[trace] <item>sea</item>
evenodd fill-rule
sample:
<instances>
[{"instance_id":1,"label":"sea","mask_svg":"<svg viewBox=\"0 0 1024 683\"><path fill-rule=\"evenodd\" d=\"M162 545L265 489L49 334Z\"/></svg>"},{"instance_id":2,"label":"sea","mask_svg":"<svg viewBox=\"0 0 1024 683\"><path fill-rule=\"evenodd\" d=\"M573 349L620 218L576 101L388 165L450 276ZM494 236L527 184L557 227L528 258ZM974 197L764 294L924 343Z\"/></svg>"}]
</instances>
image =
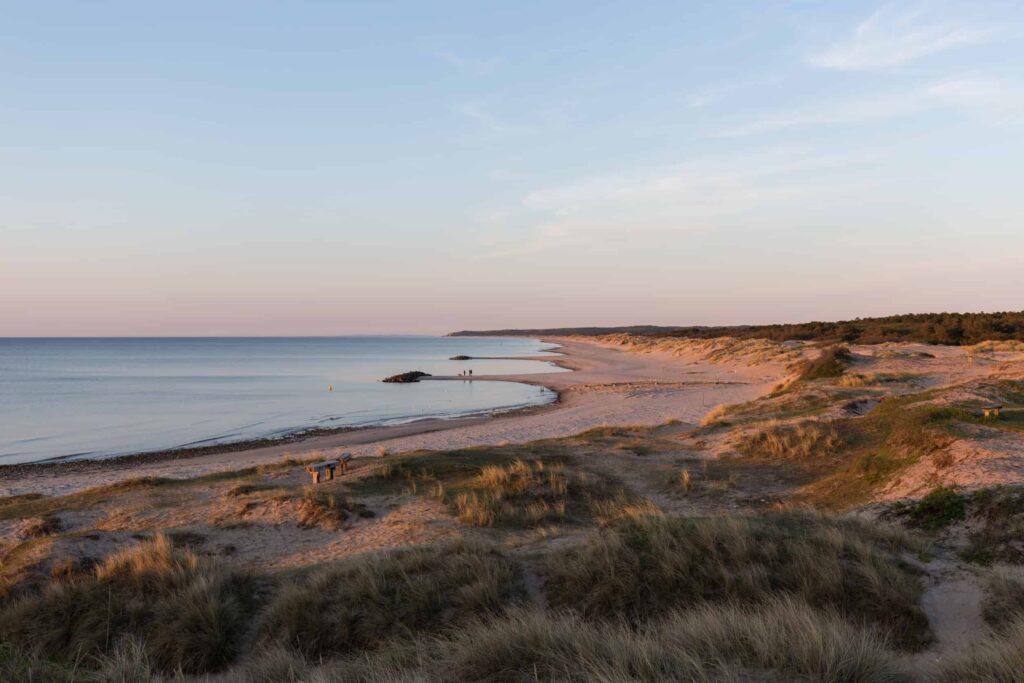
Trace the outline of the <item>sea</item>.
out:
<instances>
[{"instance_id":1,"label":"sea","mask_svg":"<svg viewBox=\"0 0 1024 683\"><path fill-rule=\"evenodd\" d=\"M521 383L492 381L426 381L410 384L386 384L381 378L415 369L435 375L456 375L471 368L475 375L550 373L564 371L549 361L523 357L556 357L550 344L530 339L483 337L355 336L302 338L0 338L0 464L106 457L286 436L309 430L396 424L430 418L451 418L545 404L557 398L550 389ZM448 360L455 355L473 356L471 361Z\"/></svg>"}]
</instances>

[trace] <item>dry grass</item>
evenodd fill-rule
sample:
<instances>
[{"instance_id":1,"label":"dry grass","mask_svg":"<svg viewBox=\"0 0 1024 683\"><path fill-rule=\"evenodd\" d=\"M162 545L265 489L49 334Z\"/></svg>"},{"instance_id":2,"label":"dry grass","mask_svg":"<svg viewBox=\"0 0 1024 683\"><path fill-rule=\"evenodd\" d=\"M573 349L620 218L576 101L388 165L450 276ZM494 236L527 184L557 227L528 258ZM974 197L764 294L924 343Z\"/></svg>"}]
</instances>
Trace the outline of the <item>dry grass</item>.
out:
<instances>
[{"instance_id":1,"label":"dry grass","mask_svg":"<svg viewBox=\"0 0 1024 683\"><path fill-rule=\"evenodd\" d=\"M33 520L23 527L21 534L24 539L43 537L54 535L60 531L62 527L61 519L56 515L51 513L42 516Z\"/></svg>"},{"instance_id":2,"label":"dry grass","mask_svg":"<svg viewBox=\"0 0 1024 683\"><path fill-rule=\"evenodd\" d=\"M263 586L252 575L201 559L189 551L176 550L166 537L161 536L111 555L86 576L71 581L56 579L40 593L9 602L0 611L0 638L36 656L58 657L66 661L111 654L122 639L133 636L144 640L153 665L160 670L196 673L221 669L235 659L249 627Z\"/></svg>"},{"instance_id":3,"label":"dry grass","mask_svg":"<svg viewBox=\"0 0 1024 683\"><path fill-rule=\"evenodd\" d=\"M918 579L895 555L908 540L882 527L876 529L857 522L802 513L777 513L758 517L668 518L641 518L628 521L613 530L593 534L581 545L551 553L545 565L546 589L551 606L575 610L590 618L626 618L639 622L673 608L711 602L757 603L782 594L797 596L815 606L837 608L843 615L887 629L901 645L912 648L927 640L927 622L917 605L921 590Z\"/></svg>"},{"instance_id":4,"label":"dry grass","mask_svg":"<svg viewBox=\"0 0 1024 683\"><path fill-rule=\"evenodd\" d=\"M402 457L379 465L375 474L362 480L355 488L362 491L393 490L397 484L406 493L428 494L448 506L461 522L472 526L522 528L562 522L587 522L608 511L608 505L624 506L634 502L622 489L606 478L574 467L573 459L559 454L565 450L564 444L546 442L529 447L490 448ZM610 438L603 432L587 438Z\"/></svg>"},{"instance_id":5,"label":"dry grass","mask_svg":"<svg viewBox=\"0 0 1024 683\"><path fill-rule=\"evenodd\" d=\"M724 423L726 417L729 413L729 406L725 404L721 404L716 406L703 416L699 424L702 427L712 427Z\"/></svg>"},{"instance_id":6,"label":"dry grass","mask_svg":"<svg viewBox=\"0 0 1024 683\"><path fill-rule=\"evenodd\" d=\"M530 527L573 519L580 521L588 519L601 507L617 501L626 502L626 495L618 488L595 474L570 469L564 461L559 459L535 460L518 459L507 465L485 466L477 476L452 488L439 485L434 489L435 496L450 506L461 522L474 526L497 526Z\"/></svg>"},{"instance_id":7,"label":"dry grass","mask_svg":"<svg viewBox=\"0 0 1024 683\"><path fill-rule=\"evenodd\" d=\"M751 457L783 460L798 459L824 458L834 456L844 443L834 424L815 421L805 421L797 424L786 424L770 422L762 429L744 434L738 441L736 447L741 453Z\"/></svg>"},{"instance_id":8,"label":"dry grass","mask_svg":"<svg viewBox=\"0 0 1024 683\"><path fill-rule=\"evenodd\" d=\"M1009 626L1018 619L1024 619L1024 578L999 572L991 575L987 580L985 586L985 596L982 608L983 616L986 622L994 628L1001 631Z\"/></svg>"},{"instance_id":9,"label":"dry grass","mask_svg":"<svg viewBox=\"0 0 1024 683\"><path fill-rule=\"evenodd\" d=\"M1024 342L1016 340L989 340L970 346L963 347L968 354L974 355L989 353L1024 353Z\"/></svg>"},{"instance_id":10,"label":"dry grass","mask_svg":"<svg viewBox=\"0 0 1024 683\"><path fill-rule=\"evenodd\" d=\"M319 527L333 530L338 528L353 514L363 517L372 517L373 513L363 504L355 502L340 492L334 492L325 490L316 486L310 486L305 488L297 508L298 526L302 528L310 528Z\"/></svg>"},{"instance_id":11,"label":"dry grass","mask_svg":"<svg viewBox=\"0 0 1024 683\"><path fill-rule=\"evenodd\" d=\"M278 646L294 648L311 657L332 654L349 654L354 650L374 647L387 639L413 632L440 629L465 620L470 616L497 612L519 599L523 593L519 569L516 563L496 550L472 544L457 543L405 550L391 555L370 557L342 563L285 587L264 612L260 636L260 647Z\"/></svg>"},{"instance_id":12,"label":"dry grass","mask_svg":"<svg viewBox=\"0 0 1024 683\"><path fill-rule=\"evenodd\" d=\"M553 614L535 610L515 610L505 616L475 622L439 637L429 637L395 645L365 658L314 667L282 650L270 650L232 681L302 681L366 683L468 681L520 682L524 681L603 682L648 681L658 683L673 681L736 683L743 681L817 681L894 683L906 680L882 638L850 625L831 613L822 613L794 601L783 599L752 608L731 606L672 613L636 631L621 624L595 624L570 614Z\"/></svg>"},{"instance_id":13,"label":"dry grass","mask_svg":"<svg viewBox=\"0 0 1024 683\"><path fill-rule=\"evenodd\" d=\"M836 383L837 386L850 388L880 386L888 384L911 382L921 377L921 375L913 373L886 373L882 372L870 373L852 373L848 372L840 376Z\"/></svg>"}]
</instances>

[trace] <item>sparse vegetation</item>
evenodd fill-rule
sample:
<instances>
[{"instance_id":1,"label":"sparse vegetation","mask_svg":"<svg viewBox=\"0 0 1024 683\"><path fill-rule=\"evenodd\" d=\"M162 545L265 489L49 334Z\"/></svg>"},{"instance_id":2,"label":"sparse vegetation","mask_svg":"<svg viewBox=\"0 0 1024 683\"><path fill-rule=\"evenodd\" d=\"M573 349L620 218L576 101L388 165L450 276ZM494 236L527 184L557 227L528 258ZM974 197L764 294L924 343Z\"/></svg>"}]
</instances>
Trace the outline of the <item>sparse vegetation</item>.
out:
<instances>
[{"instance_id":1,"label":"sparse vegetation","mask_svg":"<svg viewBox=\"0 0 1024 683\"><path fill-rule=\"evenodd\" d=\"M969 412L961 408L934 402L929 391L902 396L888 396L866 415L841 420L835 423L845 445L839 452L838 457L816 482L806 487L798 496L802 500L833 509L843 509L866 501L877 488L892 480L896 475L925 456L931 456L944 450L954 441L956 425L975 419Z\"/></svg>"},{"instance_id":2,"label":"sparse vegetation","mask_svg":"<svg viewBox=\"0 0 1024 683\"><path fill-rule=\"evenodd\" d=\"M355 502L339 492L325 490L316 486L310 486L305 489L298 506L298 526L305 528L320 527L331 529L336 529L349 518L350 513L361 517L372 517L374 513L363 504Z\"/></svg>"}]
</instances>

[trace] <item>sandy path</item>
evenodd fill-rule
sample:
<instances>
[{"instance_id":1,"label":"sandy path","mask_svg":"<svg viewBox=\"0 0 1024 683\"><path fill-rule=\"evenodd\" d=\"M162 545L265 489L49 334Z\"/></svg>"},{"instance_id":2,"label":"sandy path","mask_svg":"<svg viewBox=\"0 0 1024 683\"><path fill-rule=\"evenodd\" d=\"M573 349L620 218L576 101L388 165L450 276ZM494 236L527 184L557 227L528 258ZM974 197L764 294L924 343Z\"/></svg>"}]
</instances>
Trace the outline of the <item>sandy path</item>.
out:
<instances>
[{"instance_id":1,"label":"sandy path","mask_svg":"<svg viewBox=\"0 0 1024 683\"><path fill-rule=\"evenodd\" d=\"M567 436L601 425L658 424L673 420L696 422L716 404L747 401L770 390L786 373L781 364L766 364L753 367L727 363L710 363L699 357L673 356L666 353L633 353L572 340L549 339L563 345L561 364L575 372L475 377L474 381L501 380L544 386L561 393L560 402L547 408L502 416L428 422L334 434L278 445L150 462L146 461L54 464L34 469L0 471L0 496L29 493L60 494L140 476L187 478L230 469L239 469L279 460L284 456L309 457L319 452L332 457L341 449L357 457L376 456L382 447L392 453L421 449L453 449ZM466 381L459 377L432 379L432 381Z\"/></svg>"}]
</instances>

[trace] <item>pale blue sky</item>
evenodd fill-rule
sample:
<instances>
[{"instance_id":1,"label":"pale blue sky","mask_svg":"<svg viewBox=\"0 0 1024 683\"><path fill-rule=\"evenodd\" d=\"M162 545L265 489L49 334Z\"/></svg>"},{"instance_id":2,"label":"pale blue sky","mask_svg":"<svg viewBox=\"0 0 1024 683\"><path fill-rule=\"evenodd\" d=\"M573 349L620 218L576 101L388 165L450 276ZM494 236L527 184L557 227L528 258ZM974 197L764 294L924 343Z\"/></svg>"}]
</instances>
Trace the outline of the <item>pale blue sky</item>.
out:
<instances>
[{"instance_id":1,"label":"pale blue sky","mask_svg":"<svg viewBox=\"0 0 1024 683\"><path fill-rule=\"evenodd\" d=\"M467 327L656 323L679 324L797 321L920 311L1021 309L1024 304L1024 8L1017 2L587 2L175 2L0 2L0 335L432 333Z\"/></svg>"}]
</instances>

